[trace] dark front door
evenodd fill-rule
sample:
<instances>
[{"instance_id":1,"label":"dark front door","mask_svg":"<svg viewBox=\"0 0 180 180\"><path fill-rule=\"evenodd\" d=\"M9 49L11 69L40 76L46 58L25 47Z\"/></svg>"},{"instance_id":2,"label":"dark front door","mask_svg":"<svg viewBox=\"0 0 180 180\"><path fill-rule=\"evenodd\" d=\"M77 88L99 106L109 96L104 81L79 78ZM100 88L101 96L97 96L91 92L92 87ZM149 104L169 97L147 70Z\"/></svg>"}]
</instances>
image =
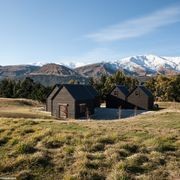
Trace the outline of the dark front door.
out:
<instances>
[{"instance_id":1,"label":"dark front door","mask_svg":"<svg viewBox=\"0 0 180 180\"><path fill-rule=\"evenodd\" d=\"M59 105L59 117L60 119L64 119L68 118L68 105Z\"/></svg>"}]
</instances>

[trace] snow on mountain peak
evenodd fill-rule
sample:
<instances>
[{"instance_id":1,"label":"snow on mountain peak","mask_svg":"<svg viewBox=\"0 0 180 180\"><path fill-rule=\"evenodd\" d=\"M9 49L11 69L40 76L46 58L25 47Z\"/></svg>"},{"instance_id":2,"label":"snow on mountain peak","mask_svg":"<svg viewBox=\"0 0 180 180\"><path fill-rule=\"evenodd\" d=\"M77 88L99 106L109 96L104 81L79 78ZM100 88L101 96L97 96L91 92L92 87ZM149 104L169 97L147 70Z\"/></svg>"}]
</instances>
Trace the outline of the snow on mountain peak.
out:
<instances>
[{"instance_id":1,"label":"snow on mountain peak","mask_svg":"<svg viewBox=\"0 0 180 180\"><path fill-rule=\"evenodd\" d=\"M141 55L124 58L117 61L116 62L117 65L122 68L133 72L140 71L146 73L157 73L161 71L171 71L179 73L180 71L180 57L163 57L150 54L151 55Z\"/></svg>"},{"instance_id":2,"label":"snow on mountain peak","mask_svg":"<svg viewBox=\"0 0 180 180\"><path fill-rule=\"evenodd\" d=\"M180 57L167 57L159 56L151 54L146 54L148 55L142 55L132 56L124 58L114 61L104 61L100 63L104 64L102 65L109 69L115 71L120 70L124 70L135 73L140 75L147 74L151 74L149 75L160 73L166 73L164 74L173 73L180 73ZM63 65L72 69L79 67L82 67L88 64L81 62L71 62L69 63L58 63L56 64ZM39 63L39 62L35 64L41 66L45 64L46 63Z\"/></svg>"}]
</instances>

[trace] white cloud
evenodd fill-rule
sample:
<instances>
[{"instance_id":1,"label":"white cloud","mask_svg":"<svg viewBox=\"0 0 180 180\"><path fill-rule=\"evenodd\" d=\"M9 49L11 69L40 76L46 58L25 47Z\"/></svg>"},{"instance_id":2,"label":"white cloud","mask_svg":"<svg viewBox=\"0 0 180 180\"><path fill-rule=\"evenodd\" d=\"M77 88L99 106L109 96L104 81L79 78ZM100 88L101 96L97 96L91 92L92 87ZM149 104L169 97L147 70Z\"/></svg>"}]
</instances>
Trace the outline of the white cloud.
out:
<instances>
[{"instance_id":1,"label":"white cloud","mask_svg":"<svg viewBox=\"0 0 180 180\"><path fill-rule=\"evenodd\" d=\"M94 33L87 35L87 37L94 40L98 42L105 42L114 41L131 38L138 37L151 32L161 27L178 22L180 21L180 6L175 6L177 7L171 7L161 10L152 13L152 14L142 17L135 19L130 20L111 26Z\"/></svg>"}]
</instances>

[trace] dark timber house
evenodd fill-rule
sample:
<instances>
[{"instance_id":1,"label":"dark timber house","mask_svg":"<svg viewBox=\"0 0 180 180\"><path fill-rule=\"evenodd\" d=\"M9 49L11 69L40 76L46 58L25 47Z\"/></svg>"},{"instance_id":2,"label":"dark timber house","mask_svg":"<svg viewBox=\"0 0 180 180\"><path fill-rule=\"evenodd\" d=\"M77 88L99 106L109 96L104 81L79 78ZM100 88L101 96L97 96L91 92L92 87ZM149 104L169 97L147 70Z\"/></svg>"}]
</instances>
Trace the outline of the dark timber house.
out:
<instances>
[{"instance_id":1,"label":"dark timber house","mask_svg":"<svg viewBox=\"0 0 180 180\"><path fill-rule=\"evenodd\" d=\"M128 89L123 85L118 85L114 87L107 96L106 99L106 107L109 108L119 108L121 106L122 109L125 109L129 107L130 106L128 102L127 101L127 97L129 93Z\"/></svg>"},{"instance_id":2,"label":"dark timber house","mask_svg":"<svg viewBox=\"0 0 180 180\"><path fill-rule=\"evenodd\" d=\"M94 113L94 109L96 105L95 102L96 104L95 98L96 100L95 93L96 91L91 87L86 85L70 84L65 84L63 85L57 86L58 88L57 92L55 89L57 88L53 88L52 93L52 97L51 94L47 97L49 98L47 101L47 107L51 104L51 115L59 119L64 119L71 118L76 119L87 116L88 113L90 115Z\"/></svg>"},{"instance_id":3,"label":"dark timber house","mask_svg":"<svg viewBox=\"0 0 180 180\"><path fill-rule=\"evenodd\" d=\"M117 108L121 107L123 109L133 109L135 108L145 110L152 110L154 105L154 98L151 92L144 86L138 86L135 88L129 93L127 88L124 86L117 86L113 88L113 90L107 95L106 102L106 107L109 108Z\"/></svg>"},{"instance_id":4,"label":"dark timber house","mask_svg":"<svg viewBox=\"0 0 180 180\"><path fill-rule=\"evenodd\" d=\"M150 110L152 110L154 105L154 97L150 91L144 86L136 86L138 87L134 88L128 96L127 99L128 102L137 107L137 109Z\"/></svg>"}]
</instances>

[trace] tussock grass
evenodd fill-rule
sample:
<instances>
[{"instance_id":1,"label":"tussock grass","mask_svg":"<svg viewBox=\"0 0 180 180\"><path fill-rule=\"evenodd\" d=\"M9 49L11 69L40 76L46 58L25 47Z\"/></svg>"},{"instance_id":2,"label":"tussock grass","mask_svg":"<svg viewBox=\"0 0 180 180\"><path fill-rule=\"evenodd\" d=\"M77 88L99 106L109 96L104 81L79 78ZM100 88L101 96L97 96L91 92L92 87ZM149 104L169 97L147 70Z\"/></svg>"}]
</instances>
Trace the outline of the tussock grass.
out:
<instances>
[{"instance_id":1,"label":"tussock grass","mask_svg":"<svg viewBox=\"0 0 180 180\"><path fill-rule=\"evenodd\" d=\"M158 179L178 179L180 176L179 172L180 164L179 159L180 139L179 135L180 129L180 114L177 109L165 112L164 110L139 116L125 120L115 121L82 121L66 122L54 121L46 115L46 120L42 118L45 114L42 112L34 112L36 106L11 104L9 108L13 107L19 111L23 109L28 118L11 117L13 118L0 117L0 176L14 176L18 179L63 179L68 180L73 179L98 179L102 180L106 179L111 180L124 179ZM5 110L0 109L0 115L2 111L8 111L8 106L1 107ZM32 118L32 112L37 118Z\"/></svg>"},{"instance_id":2,"label":"tussock grass","mask_svg":"<svg viewBox=\"0 0 180 180\"><path fill-rule=\"evenodd\" d=\"M33 147L35 146L31 143L21 143L17 146L17 150L16 151L20 154L24 154L33 153L37 150Z\"/></svg>"}]
</instances>

